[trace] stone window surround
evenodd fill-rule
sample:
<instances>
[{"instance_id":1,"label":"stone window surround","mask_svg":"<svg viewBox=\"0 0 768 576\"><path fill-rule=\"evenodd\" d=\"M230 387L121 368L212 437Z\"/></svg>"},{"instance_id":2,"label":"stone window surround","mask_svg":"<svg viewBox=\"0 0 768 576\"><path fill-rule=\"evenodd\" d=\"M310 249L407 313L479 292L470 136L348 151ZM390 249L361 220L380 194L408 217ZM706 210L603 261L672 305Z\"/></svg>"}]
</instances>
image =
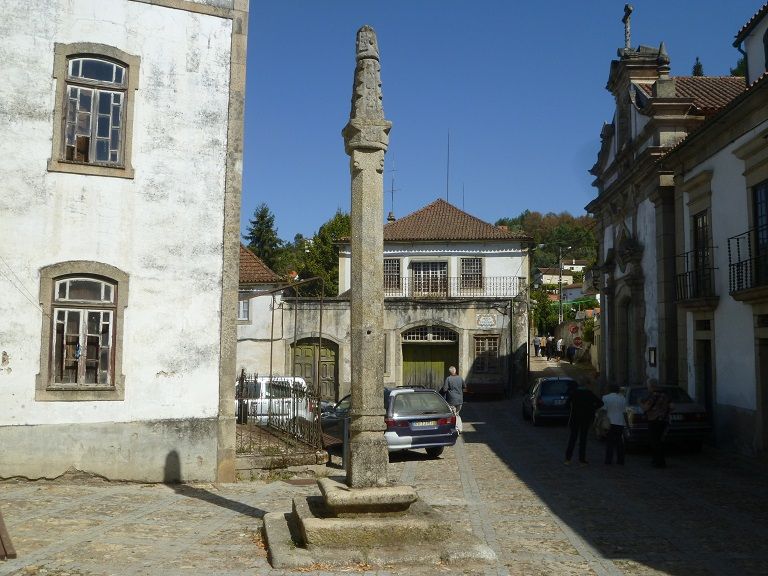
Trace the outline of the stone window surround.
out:
<instances>
[{"instance_id":1,"label":"stone window surround","mask_svg":"<svg viewBox=\"0 0 768 576\"><path fill-rule=\"evenodd\" d=\"M122 373L122 356L124 312L128 302L129 277L126 273L110 265L92 261L68 261L46 266L40 269L40 287L39 300L42 312L41 342L40 349L40 371L36 376L35 401L122 401L125 397L125 377ZM92 387L57 385L51 384L51 358L52 322L55 281L63 277L75 275L104 279L114 283L116 288L114 341L113 385L109 387Z\"/></svg>"},{"instance_id":2,"label":"stone window surround","mask_svg":"<svg viewBox=\"0 0 768 576\"><path fill-rule=\"evenodd\" d=\"M711 204L711 182L713 175L712 170L705 170L682 184L681 189L688 197L687 205L688 211L688 221L685 225L686 230L685 239L685 252L693 250L693 220L694 216L706 211L710 224L708 231L708 245L712 247Z\"/></svg>"},{"instance_id":3,"label":"stone window surround","mask_svg":"<svg viewBox=\"0 0 768 576\"><path fill-rule=\"evenodd\" d=\"M748 214L748 223L747 228L752 228L754 220L754 208L752 200L752 188L757 185L768 179L768 145L766 141L768 140L768 128L761 131L747 142L733 151L734 155L744 162L744 174L746 186L744 199L747 204Z\"/></svg>"},{"instance_id":4,"label":"stone window surround","mask_svg":"<svg viewBox=\"0 0 768 576\"><path fill-rule=\"evenodd\" d=\"M482 341L486 343L482 352L486 354L489 352L487 344L495 340L495 350L489 350L496 353L492 356L485 356L488 358L483 363L487 365L482 369L475 369L480 374L496 374L501 372L501 336L497 333L484 333L473 335L473 366L480 357L478 354L478 347Z\"/></svg>"},{"instance_id":5,"label":"stone window surround","mask_svg":"<svg viewBox=\"0 0 768 576\"><path fill-rule=\"evenodd\" d=\"M52 153L47 165L48 171L133 179L135 173L131 163L132 149L133 118L135 99L135 91L138 89L140 58L129 54L117 48L103 44L82 42L67 44L56 43L54 51L54 64L52 77L56 79L56 87L53 116ZM64 112L67 90L68 60L74 56L90 56L107 58L127 67L127 87L125 93L125 112L122 148L122 164L116 166L73 162L63 160L64 154L63 138L64 130Z\"/></svg>"},{"instance_id":6,"label":"stone window surround","mask_svg":"<svg viewBox=\"0 0 768 576\"><path fill-rule=\"evenodd\" d=\"M254 293L250 291L239 290L238 297L237 325L244 325L251 324L252 317L251 308L251 300L254 299ZM240 302L247 299L248 303L248 318L240 318Z\"/></svg>"}]
</instances>

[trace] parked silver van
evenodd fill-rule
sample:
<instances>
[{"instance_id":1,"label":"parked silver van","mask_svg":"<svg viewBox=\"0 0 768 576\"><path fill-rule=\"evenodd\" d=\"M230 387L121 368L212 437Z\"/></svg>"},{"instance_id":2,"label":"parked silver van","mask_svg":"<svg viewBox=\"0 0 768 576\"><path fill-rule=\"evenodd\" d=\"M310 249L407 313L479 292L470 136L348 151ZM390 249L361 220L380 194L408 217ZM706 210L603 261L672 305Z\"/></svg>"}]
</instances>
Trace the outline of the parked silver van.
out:
<instances>
[{"instance_id":1,"label":"parked silver van","mask_svg":"<svg viewBox=\"0 0 768 576\"><path fill-rule=\"evenodd\" d=\"M307 394L307 385L303 378L293 377L274 376L270 377L258 377L251 379L246 379L236 384L236 410L238 423L273 424L279 426L296 418L310 421L314 420L314 407Z\"/></svg>"}]
</instances>

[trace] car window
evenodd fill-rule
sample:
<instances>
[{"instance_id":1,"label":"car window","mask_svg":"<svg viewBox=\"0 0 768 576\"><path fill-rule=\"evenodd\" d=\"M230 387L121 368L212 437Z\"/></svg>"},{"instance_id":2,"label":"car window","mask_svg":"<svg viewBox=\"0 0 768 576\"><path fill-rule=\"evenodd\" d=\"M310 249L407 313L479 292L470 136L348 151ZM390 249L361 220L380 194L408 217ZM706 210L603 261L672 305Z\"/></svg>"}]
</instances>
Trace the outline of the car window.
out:
<instances>
[{"instance_id":1,"label":"car window","mask_svg":"<svg viewBox=\"0 0 768 576\"><path fill-rule=\"evenodd\" d=\"M257 381L253 381L251 382L245 382L243 398L260 398L261 394L261 383Z\"/></svg>"},{"instance_id":2,"label":"car window","mask_svg":"<svg viewBox=\"0 0 768 576\"><path fill-rule=\"evenodd\" d=\"M571 389L576 387L574 381L570 380L559 379L557 380L549 380L541 382L541 395L563 395L568 394Z\"/></svg>"},{"instance_id":3,"label":"car window","mask_svg":"<svg viewBox=\"0 0 768 576\"><path fill-rule=\"evenodd\" d=\"M689 395L681 388L675 386L667 388L662 388L662 390L669 398L670 402L685 403L692 403L693 401ZM649 394L648 390L644 388L635 388L630 391L629 404L640 404Z\"/></svg>"},{"instance_id":4,"label":"car window","mask_svg":"<svg viewBox=\"0 0 768 576\"><path fill-rule=\"evenodd\" d=\"M347 411L350 409L351 403L351 398L352 397L348 396L338 402L336 406L336 411L338 412L343 411Z\"/></svg>"},{"instance_id":5,"label":"car window","mask_svg":"<svg viewBox=\"0 0 768 576\"><path fill-rule=\"evenodd\" d=\"M280 381L271 381L266 383L265 384L265 398L279 399L280 398L291 398L291 387L288 382Z\"/></svg>"},{"instance_id":6,"label":"car window","mask_svg":"<svg viewBox=\"0 0 768 576\"><path fill-rule=\"evenodd\" d=\"M396 416L409 416L423 414L435 414L446 413L450 410L443 399L435 393L429 392L424 393L418 392L412 393L401 393L394 396L392 413Z\"/></svg>"}]
</instances>

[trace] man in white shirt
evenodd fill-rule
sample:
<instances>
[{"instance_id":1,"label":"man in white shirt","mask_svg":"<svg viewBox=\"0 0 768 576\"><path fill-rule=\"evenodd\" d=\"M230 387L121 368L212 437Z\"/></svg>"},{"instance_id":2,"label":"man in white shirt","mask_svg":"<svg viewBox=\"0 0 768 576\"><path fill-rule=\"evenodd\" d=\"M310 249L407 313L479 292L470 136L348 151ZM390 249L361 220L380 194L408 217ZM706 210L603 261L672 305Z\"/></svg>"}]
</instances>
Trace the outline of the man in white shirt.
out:
<instances>
[{"instance_id":1,"label":"man in white shirt","mask_svg":"<svg viewBox=\"0 0 768 576\"><path fill-rule=\"evenodd\" d=\"M625 448L623 438L623 432L625 421L626 400L624 396L619 393L619 387L615 385L610 385L610 393L602 397L604 408L611 425L606 437L606 441L605 464L609 465L613 463L613 455L616 451L617 463L624 466Z\"/></svg>"}]
</instances>

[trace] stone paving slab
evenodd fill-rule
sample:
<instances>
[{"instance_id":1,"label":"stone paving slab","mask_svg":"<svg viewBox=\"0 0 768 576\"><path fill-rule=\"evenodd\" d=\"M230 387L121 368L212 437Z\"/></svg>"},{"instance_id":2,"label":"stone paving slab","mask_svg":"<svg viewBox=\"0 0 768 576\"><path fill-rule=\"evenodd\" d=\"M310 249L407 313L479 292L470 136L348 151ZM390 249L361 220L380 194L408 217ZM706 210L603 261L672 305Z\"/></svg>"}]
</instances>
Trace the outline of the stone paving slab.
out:
<instances>
[{"instance_id":1,"label":"stone paving slab","mask_svg":"<svg viewBox=\"0 0 768 576\"><path fill-rule=\"evenodd\" d=\"M629 453L625 467L602 465L602 445L590 438L587 467L562 465L567 432L563 425L535 427L521 420L519 399L467 403L462 412L465 429L458 443L434 461L417 452L393 455L389 467L390 479L415 486L422 500L438 508L494 551L499 561L491 565L370 566L362 564L342 567L318 564L308 573L319 574L415 575L460 574L468 576L535 575L717 576L766 574L768 563L768 465L706 447L701 454L671 452L667 470L652 469L648 452ZM221 485L171 486L115 483L78 477L51 482L0 481L0 506L19 558L0 562L0 575L36 576L177 575L202 574L292 576L309 572L271 568L260 532L266 512L289 512L293 498L320 494L315 485L295 485L276 479ZM293 470L305 477L342 474L335 458L330 465ZM534 373L569 372L570 366L531 359Z\"/></svg>"}]
</instances>

